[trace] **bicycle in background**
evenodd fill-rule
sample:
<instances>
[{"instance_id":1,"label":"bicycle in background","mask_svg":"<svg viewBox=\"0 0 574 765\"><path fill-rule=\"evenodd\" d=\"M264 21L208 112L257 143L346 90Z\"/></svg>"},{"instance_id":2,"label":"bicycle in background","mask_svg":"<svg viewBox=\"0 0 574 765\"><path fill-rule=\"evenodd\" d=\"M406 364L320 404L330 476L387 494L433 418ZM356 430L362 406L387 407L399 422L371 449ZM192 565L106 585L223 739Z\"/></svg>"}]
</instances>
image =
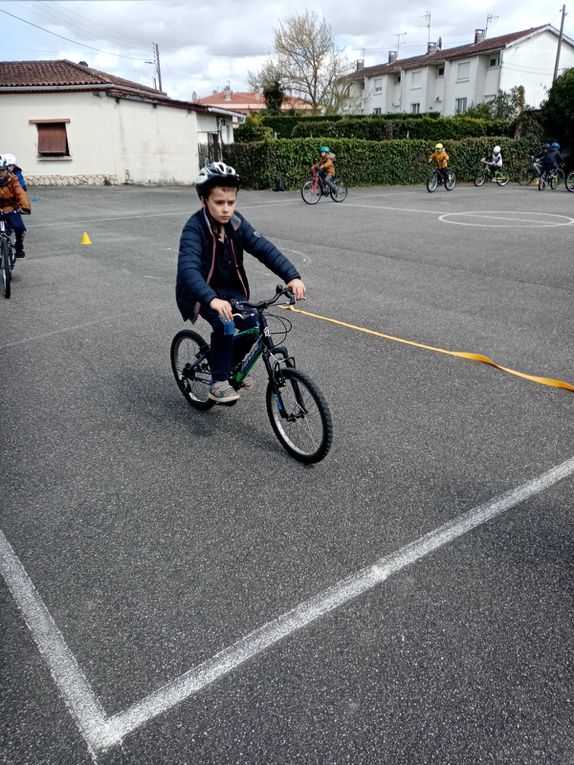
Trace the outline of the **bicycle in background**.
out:
<instances>
[{"instance_id":1,"label":"bicycle in background","mask_svg":"<svg viewBox=\"0 0 574 765\"><path fill-rule=\"evenodd\" d=\"M446 168L444 172L445 173L444 177L440 169L436 168L429 173L426 184L427 189L430 193L434 192L438 186L443 185L447 191L451 191L456 186L456 173L450 168Z\"/></svg>"},{"instance_id":2,"label":"bicycle in background","mask_svg":"<svg viewBox=\"0 0 574 765\"><path fill-rule=\"evenodd\" d=\"M256 340L244 358L233 369L229 382L237 391L241 388L244 380L261 357L267 372L266 404L267 412L274 433L285 450L298 461L308 464L321 461L330 450L333 431L331 415L326 400L314 381L305 373L296 368L295 360L286 347L274 342L273 335L281 335L281 343L292 328L292 322L285 316L265 315L271 305L295 305L295 299L289 289L278 284L273 299L256 303L232 301L234 315L247 316L257 315L257 326L235 333L234 338L250 335ZM176 334L171 343L171 366L178 386L188 403L196 409L206 411L217 403L208 397L212 380L210 365L210 347L206 340L195 331L184 329ZM283 326L279 332L271 332L268 322L268 316L277 320ZM280 297L286 297L288 302L278 303Z\"/></svg>"},{"instance_id":3,"label":"bicycle in background","mask_svg":"<svg viewBox=\"0 0 574 765\"><path fill-rule=\"evenodd\" d=\"M529 165L525 166L519 171L518 178L518 183L523 186L532 184L534 181L539 179L542 172L542 166L540 161L534 159L534 156L531 155Z\"/></svg>"},{"instance_id":4,"label":"bicycle in background","mask_svg":"<svg viewBox=\"0 0 574 765\"><path fill-rule=\"evenodd\" d=\"M543 191L547 185L553 190L554 190L563 183L565 183L565 175L564 171L560 166L551 170L542 171L538 183L538 190ZM565 188L568 188L567 183Z\"/></svg>"},{"instance_id":5,"label":"bicycle in background","mask_svg":"<svg viewBox=\"0 0 574 765\"><path fill-rule=\"evenodd\" d=\"M479 168L474 178L474 184L477 188L483 186L485 182L491 182L494 180L498 186L503 187L509 184L510 177L507 171L502 167L493 167L492 165L487 163L486 158L482 158L480 162L484 165Z\"/></svg>"},{"instance_id":6,"label":"bicycle in background","mask_svg":"<svg viewBox=\"0 0 574 765\"><path fill-rule=\"evenodd\" d=\"M311 167L311 171L312 175L306 180L301 189L301 194L303 201L310 205L316 204L322 196L330 196L333 201L338 202L342 202L347 197L348 189L346 182L343 178L336 176L330 179L335 188L332 187L323 180L315 167Z\"/></svg>"},{"instance_id":7,"label":"bicycle in background","mask_svg":"<svg viewBox=\"0 0 574 765\"><path fill-rule=\"evenodd\" d=\"M7 219L7 214L0 212L0 267L2 283L2 291L5 298L9 299L11 295L11 281L12 271L15 267L16 259L14 246L13 233Z\"/></svg>"}]
</instances>

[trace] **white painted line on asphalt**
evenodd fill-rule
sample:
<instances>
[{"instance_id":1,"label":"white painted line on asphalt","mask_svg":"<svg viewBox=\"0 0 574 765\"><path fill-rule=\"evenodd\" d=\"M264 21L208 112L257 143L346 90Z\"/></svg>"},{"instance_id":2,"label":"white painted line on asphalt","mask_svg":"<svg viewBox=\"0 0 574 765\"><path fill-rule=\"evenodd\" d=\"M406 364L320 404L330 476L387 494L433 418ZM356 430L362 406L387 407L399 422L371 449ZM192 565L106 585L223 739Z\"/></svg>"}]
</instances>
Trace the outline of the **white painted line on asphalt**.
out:
<instances>
[{"instance_id":1,"label":"white painted line on asphalt","mask_svg":"<svg viewBox=\"0 0 574 765\"><path fill-rule=\"evenodd\" d=\"M178 704L268 648L339 607L355 599L407 566L539 493L574 473L574 457L529 482L469 511L369 566L350 576L254 631L206 661L172 681L123 712L116 714L108 720L109 734L119 741L127 734Z\"/></svg>"},{"instance_id":2,"label":"white painted line on asphalt","mask_svg":"<svg viewBox=\"0 0 574 765\"><path fill-rule=\"evenodd\" d=\"M106 735L107 727L105 713L90 687L86 678L30 579L4 534L0 530L0 570L19 608L37 646L48 666L51 674L69 710L85 739L94 760L95 753L111 746L116 741Z\"/></svg>"},{"instance_id":3,"label":"white painted line on asphalt","mask_svg":"<svg viewBox=\"0 0 574 765\"><path fill-rule=\"evenodd\" d=\"M441 214L439 218L441 222L464 226L487 227L499 228L504 227L537 228L560 227L574 225L574 218L558 214L525 211L519 212L508 212L500 211L479 211L453 212ZM488 221L500 221L499 223L485 222L480 222L481 217ZM472 221L463 219L472 217ZM519 224L514 227L514 223Z\"/></svg>"},{"instance_id":4,"label":"white painted line on asphalt","mask_svg":"<svg viewBox=\"0 0 574 765\"><path fill-rule=\"evenodd\" d=\"M0 531L0 570L48 667L61 694L87 744L94 762L98 754L121 742L125 736L188 698L267 649L341 606L354 600L406 567L490 520L574 474L574 457L521 486L467 512L395 552L381 558L372 565L353 574L273 620L260 627L206 661L165 685L124 711L107 718L87 680L18 558L4 535Z\"/></svg>"}]
</instances>

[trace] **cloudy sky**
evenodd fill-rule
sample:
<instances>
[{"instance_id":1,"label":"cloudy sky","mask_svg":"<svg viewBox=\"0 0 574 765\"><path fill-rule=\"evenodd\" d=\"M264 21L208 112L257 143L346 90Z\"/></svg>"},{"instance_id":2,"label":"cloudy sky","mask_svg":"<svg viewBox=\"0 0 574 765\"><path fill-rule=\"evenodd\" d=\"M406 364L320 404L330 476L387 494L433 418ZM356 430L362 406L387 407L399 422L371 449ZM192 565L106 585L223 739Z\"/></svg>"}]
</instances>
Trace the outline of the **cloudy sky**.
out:
<instances>
[{"instance_id":1,"label":"cloudy sky","mask_svg":"<svg viewBox=\"0 0 574 765\"><path fill-rule=\"evenodd\" d=\"M313 4L294 0L0 0L0 15L3 33L0 45L0 60L67 59L86 62L92 67L154 87L153 42L159 45L162 87L173 98L185 100L208 95L229 84L234 91L247 90L247 72L257 70L272 51L273 33L280 21L295 13L311 8L330 23L337 48L345 53L350 65L361 58L367 66L386 62L389 50L399 50L399 59L425 53L428 40L435 41L441 37L443 49L472 42L475 28L488 28L488 36L492 37L549 23L559 29L562 6L557 0L477 0L471 3L449 0L421 4L416 0L389 1L357 0L313 0ZM574 39L574 10L565 17L564 34Z\"/></svg>"}]
</instances>

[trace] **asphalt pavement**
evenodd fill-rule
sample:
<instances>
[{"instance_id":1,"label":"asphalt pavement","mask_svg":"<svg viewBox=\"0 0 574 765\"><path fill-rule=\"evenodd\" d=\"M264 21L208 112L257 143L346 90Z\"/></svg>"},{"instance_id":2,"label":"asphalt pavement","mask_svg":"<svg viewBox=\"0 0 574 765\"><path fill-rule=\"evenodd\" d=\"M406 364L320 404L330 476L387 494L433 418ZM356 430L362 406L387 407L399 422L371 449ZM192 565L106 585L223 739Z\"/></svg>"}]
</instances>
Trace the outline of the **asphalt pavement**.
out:
<instances>
[{"instance_id":1,"label":"asphalt pavement","mask_svg":"<svg viewBox=\"0 0 574 765\"><path fill-rule=\"evenodd\" d=\"M353 188L341 205L326 199L307 207L297 192L240 192L239 210L298 266L309 291L285 343L329 401L334 425L333 447L324 461L309 467L292 460L275 438L265 411L265 368L255 368L255 391L232 406L198 412L189 406L174 382L169 357L171 337L184 326L173 299L178 245L182 225L199 206L193 189L128 187L33 188L25 259L16 265L10 301L0 298L1 558L0 762L12 765L294 763L574 765L573 625L574 375L573 261L574 193L511 186L462 186L429 194L424 187ZM253 298L271 296L278 278L246 255ZM498 367L443 351L485 356Z\"/></svg>"}]
</instances>

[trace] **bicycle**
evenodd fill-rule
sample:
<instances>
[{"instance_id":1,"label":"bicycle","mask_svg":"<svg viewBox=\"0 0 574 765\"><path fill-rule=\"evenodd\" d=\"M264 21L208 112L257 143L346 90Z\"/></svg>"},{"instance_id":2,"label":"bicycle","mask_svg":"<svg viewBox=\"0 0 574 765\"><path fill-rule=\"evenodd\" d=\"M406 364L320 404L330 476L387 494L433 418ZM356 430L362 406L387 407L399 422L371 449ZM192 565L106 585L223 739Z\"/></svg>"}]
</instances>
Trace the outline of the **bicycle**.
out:
<instances>
[{"instance_id":1,"label":"bicycle","mask_svg":"<svg viewBox=\"0 0 574 765\"><path fill-rule=\"evenodd\" d=\"M282 323L282 330L272 333L265 312L273 305L294 305L296 301L289 289L279 284L272 299L255 303L232 301L234 315L258 317L256 326L235 333L234 339L251 334L256 340L244 358L233 367L229 382L238 391L259 358L263 358L268 377L266 392L266 409L273 431L283 447L292 457L305 464L316 463L324 459L331 447L333 431L331 414L325 398L313 380L305 373L296 368L295 360L286 347L273 341L273 335L280 334L282 343L293 325L287 317L268 314ZM172 370L179 388L191 407L204 411L213 407L217 403L208 397L212 381L209 356L210 344L196 331L185 329L177 333L172 340L170 353ZM287 297L288 303L277 303L280 297Z\"/></svg>"},{"instance_id":2,"label":"bicycle","mask_svg":"<svg viewBox=\"0 0 574 765\"><path fill-rule=\"evenodd\" d=\"M518 178L518 183L523 186L532 184L534 181L539 179L542 171L542 167L541 162L534 159L534 155L530 157L531 161L529 165L524 167L519 171Z\"/></svg>"},{"instance_id":3,"label":"bicycle","mask_svg":"<svg viewBox=\"0 0 574 765\"><path fill-rule=\"evenodd\" d=\"M550 170L546 170L541 173L538 184L538 190L543 191L547 184L553 190L563 183L565 183L565 177L564 170L559 167Z\"/></svg>"},{"instance_id":4,"label":"bicycle","mask_svg":"<svg viewBox=\"0 0 574 765\"><path fill-rule=\"evenodd\" d=\"M15 267L16 259L12 235L13 233L7 219L7 214L0 212L0 268L2 280L2 291L5 298L9 299L11 295L11 283L12 271Z\"/></svg>"},{"instance_id":5,"label":"bicycle","mask_svg":"<svg viewBox=\"0 0 574 765\"><path fill-rule=\"evenodd\" d=\"M338 202L342 202L347 197L348 189L346 182L343 178L336 176L331 179L331 183L337 188L333 188L323 180L315 167L311 167L312 176L306 180L301 189L301 194L303 201L310 205L316 204L322 196L330 196L333 201Z\"/></svg>"},{"instance_id":6,"label":"bicycle","mask_svg":"<svg viewBox=\"0 0 574 765\"><path fill-rule=\"evenodd\" d=\"M508 172L502 167L494 167L491 165L486 163L486 159L484 158L480 160L485 165L479 168L474 178L474 184L477 188L483 186L485 182L490 182L494 180L498 186L502 187L506 186L511 181Z\"/></svg>"},{"instance_id":7,"label":"bicycle","mask_svg":"<svg viewBox=\"0 0 574 765\"><path fill-rule=\"evenodd\" d=\"M431 193L434 192L439 185L444 185L447 191L451 191L456 186L456 174L452 169L448 168L446 170L446 180L443 180L443 173L438 169L432 170L427 179L426 186L427 190Z\"/></svg>"}]
</instances>

